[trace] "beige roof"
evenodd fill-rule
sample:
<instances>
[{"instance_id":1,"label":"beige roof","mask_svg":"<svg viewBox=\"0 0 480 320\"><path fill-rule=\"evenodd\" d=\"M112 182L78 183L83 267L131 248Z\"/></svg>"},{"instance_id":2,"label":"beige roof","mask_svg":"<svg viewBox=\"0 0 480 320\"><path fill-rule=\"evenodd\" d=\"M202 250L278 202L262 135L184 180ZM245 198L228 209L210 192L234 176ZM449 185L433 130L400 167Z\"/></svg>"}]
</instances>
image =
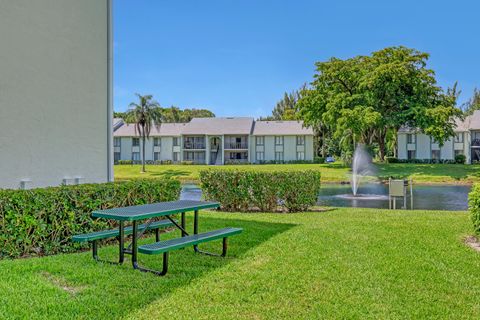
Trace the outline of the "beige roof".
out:
<instances>
[{"instance_id":1,"label":"beige roof","mask_svg":"<svg viewBox=\"0 0 480 320\"><path fill-rule=\"evenodd\" d=\"M253 118L245 117L217 117L213 118L193 118L190 122L186 124L185 128L182 133L185 135L193 135L197 134L202 135L228 135L232 134L245 135L249 135L252 129L254 120Z\"/></svg>"},{"instance_id":2,"label":"beige roof","mask_svg":"<svg viewBox=\"0 0 480 320\"><path fill-rule=\"evenodd\" d=\"M256 121L254 127L253 131L253 135L314 135L312 128L307 128L303 126L303 121Z\"/></svg>"},{"instance_id":3,"label":"beige roof","mask_svg":"<svg viewBox=\"0 0 480 320\"><path fill-rule=\"evenodd\" d=\"M475 110L473 114L469 116L466 117L465 120L461 121L457 121L457 126L456 131L457 131L480 130L480 110Z\"/></svg>"},{"instance_id":4,"label":"beige roof","mask_svg":"<svg viewBox=\"0 0 480 320\"><path fill-rule=\"evenodd\" d=\"M182 123L164 123L158 126L152 126L150 136L179 136L182 134L182 130L185 128L186 124ZM138 136L135 131L135 124L124 124L114 132L114 137L125 137Z\"/></svg>"},{"instance_id":5,"label":"beige roof","mask_svg":"<svg viewBox=\"0 0 480 320\"><path fill-rule=\"evenodd\" d=\"M480 130L480 110L475 110L473 114L469 116L468 116L463 120L457 119L456 122L456 127L454 130L457 132L465 132L471 130ZM417 131L412 128L411 128L404 126L399 129L399 132L407 133Z\"/></svg>"}]
</instances>

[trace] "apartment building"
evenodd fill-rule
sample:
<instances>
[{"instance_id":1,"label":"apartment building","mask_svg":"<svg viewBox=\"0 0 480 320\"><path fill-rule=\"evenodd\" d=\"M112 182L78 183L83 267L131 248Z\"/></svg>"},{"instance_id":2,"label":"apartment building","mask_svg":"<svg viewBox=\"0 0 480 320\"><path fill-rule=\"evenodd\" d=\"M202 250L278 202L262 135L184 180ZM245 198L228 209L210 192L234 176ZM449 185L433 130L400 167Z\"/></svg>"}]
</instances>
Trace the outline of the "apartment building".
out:
<instances>
[{"instance_id":1,"label":"apartment building","mask_svg":"<svg viewBox=\"0 0 480 320\"><path fill-rule=\"evenodd\" d=\"M169 160L173 162L190 161L199 164L221 165L228 163L260 163L272 161L280 162L298 160L313 160L313 129L303 127L302 121L256 121L252 118L246 117L226 117L222 118L194 118L188 123L166 123L153 127L150 136L145 145L146 150L145 161ZM122 124L114 133L114 161L125 160L142 161L142 142L133 124Z\"/></svg>"},{"instance_id":2,"label":"apartment building","mask_svg":"<svg viewBox=\"0 0 480 320\"><path fill-rule=\"evenodd\" d=\"M455 131L455 135L447 141L441 146L433 139L429 136L411 128L404 127L399 130L397 143L398 147L398 159L419 159L452 160L459 154L465 155L466 159L466 163L476 163L480 162L480 110L478 110L463 120L457 120Z\"/></svg>"},{"instance_id":3,"label":"apartment building","mask_svg":"<svg viewBox=\"0 0 480 320\"><path fill-rule=\"evenodd\" d=\"M0 58L0 150L0 188L33 188L65 184L106 182L113 180L112 151L112 55L111 0L0 0L0 37L1 41Z\"/></svg>"}]
</instances>

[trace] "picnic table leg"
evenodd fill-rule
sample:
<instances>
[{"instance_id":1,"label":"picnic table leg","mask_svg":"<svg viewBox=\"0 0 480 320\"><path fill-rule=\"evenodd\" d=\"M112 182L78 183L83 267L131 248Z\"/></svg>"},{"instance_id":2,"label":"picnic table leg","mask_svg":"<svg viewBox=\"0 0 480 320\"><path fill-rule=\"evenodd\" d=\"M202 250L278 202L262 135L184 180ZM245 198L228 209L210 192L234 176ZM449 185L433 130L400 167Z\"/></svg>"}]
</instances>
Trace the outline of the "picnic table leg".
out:
<instances>
[{"instance_id":1,"label":"picnic table leg","mask_svg":"<svg viewBox=\"0 0 480 320\"><path fill-rule=\"evenodd\" d=\"M198 210L195 210L194 213L194 234L198 234ZM194 249L197 253L199 251L198 249L198 245L194 245Z\"/></svg>"},{"instance_id":2,"label":"picnic table leg","mask_svg":"<svg viewBox=\"0 0 480 320\"><path fill-rule=\"evenodd\" d=\"M119 262L120 264L124 262L124 223L125 222L121 221L119 223Z\"/></svg>"},{"instance_id":3,"label":"picnic table leg","mask_svg":"<svg viewBox=\"0 0 480 320\"><path fill-rule=\"evenodd\" d=\"M185 212L182 212L181 215L181 225L184 230L185 230L186 225L186 221ZM181 234L183 238L184 237L186 236L186 233L182 230Z\"/></svg>"},{"instance_id":4,"label":"picnic table leg","mask_svg":"<svg viewBox=\"0 0 480 320\"><path fill-rule=\"evenodd\" d=\"M149 272L157 275L162 276L166 274L168 270L168 252L163 253L163 268L161 272L154 270L144 268L140 266L139 265L137 260L138 246L137 242L138 232L138 222L133 220L132 225L133 232L132 237L132 246L131 250L132 260L132 264L133 268L139 270L143 272Z\"/></svg>"}]
</instances>

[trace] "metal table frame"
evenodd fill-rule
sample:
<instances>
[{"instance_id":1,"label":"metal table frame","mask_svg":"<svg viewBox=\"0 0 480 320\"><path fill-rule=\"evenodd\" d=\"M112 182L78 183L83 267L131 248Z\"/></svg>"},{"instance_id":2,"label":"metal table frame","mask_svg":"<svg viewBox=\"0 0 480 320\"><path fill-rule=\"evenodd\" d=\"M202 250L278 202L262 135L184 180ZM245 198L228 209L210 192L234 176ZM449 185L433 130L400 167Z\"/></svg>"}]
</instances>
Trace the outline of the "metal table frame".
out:
<instances>
[{"instance_id":1,"label":"metal table frame","mask_svg":"<svg viewBox=\"0 0 480 320\"><path fill-rule=\"evenodd\" d=\"M189 235L185 228L186 226L186 212L194 211L194 234L198 234L198 225L199 209L206 209L217 208L221 205L216 202L195 201L187 200L180 200L178 201L166 202L135 206L93 211L92 217L111 219L119 221L119 264L124 263L125 254L130 254L133 268L145 272L150 272L159 275L163 275L167 273L168 257L168 252L164 253L163 271L158 271L149 269L142 267L138 264L138 240L149 227L145 228L142 232L138 233L138 221L148 219L147 226L153 221L152 219L158 217L165 217L171 221L181 232L181 236L184 237ZM125 221L132 221L132 242L125 249L125 236L124 232L125 226ZM180 226L170 215L181 213ZM194 245L194 251L200 253L211 255L218 255L199 250L197 245ZM226 241L223 242L223 251L226 252ZM160 241L157 236L156 241Z\"/></svg>"}]
</instances>

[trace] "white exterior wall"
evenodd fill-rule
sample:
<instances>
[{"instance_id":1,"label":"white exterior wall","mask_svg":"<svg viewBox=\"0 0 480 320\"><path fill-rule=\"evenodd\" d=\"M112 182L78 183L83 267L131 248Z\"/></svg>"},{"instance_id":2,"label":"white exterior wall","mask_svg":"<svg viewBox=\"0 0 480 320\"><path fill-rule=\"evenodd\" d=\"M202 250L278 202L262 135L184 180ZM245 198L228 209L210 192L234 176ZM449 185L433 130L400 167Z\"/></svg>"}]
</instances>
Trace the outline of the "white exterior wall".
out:
<instances>
[{"instance_id":1,"label":"white exterior wall","mask_svg":"<svg viewBox=\"0 0 480 320\"><path fill-rule=\"evenodd\" d=\"M397 139L397 146L398 150L397 151L397 155L398 159L407 159L407 135L403 133L399 133Z\"/></svg>"},{"instance_id":2,"label":"white exterior wall","mask_svg":"<svg viewBox=\"0 0 480 320\"><path fill-rule=\"evenodd\" d=\"M398 153L398 159L407 159L407 150L416 150L416 159L431 159L431 150L440 150L440 157L444 160L454 160L455 156L455 150L463 150L463 153L466 157L466 163L470 163L470 157L471 159L470 151L471 137L470 132L464 132L464 143L454 143L453 138L446 141L442 147L430 140L430 137L424 134L416 134L416 144L407 144L407 133L399 133L397 137Z\"/></svg>"},{"instance_id":3,"label":"white exterior wall","mask_svg":"<svg viewBox=\"0 0 480 320\"><path fill-rule=\"evenodd\" d=\"M112 163L113 159L111 93L110 79L111 71L111 40L109 24L110 20L110 1L106 0L0 0L0 155L0 188L19 188L23 179L32 181L26 184L26 188L61 185L64 178L82 177L81 182L105 182L113 179Z\"/></svg>"},{"instance_id":4,"label":"white exterior wall","mask_svg":"<svg viewBox=\"0 0 480 320\"><path fill-rule=\"evenodd\" d=\"M442 147L440 148L441 152L440 150L441 159L445 159L452 160L454 159L453 142L453 140L451 139L447 141L446 141Z\"/></svg>"},{"instance_id":5,"label":"white exterior wall","mask_svg":"<svg viewBox=\"0 0 480 320\"><path fill-rule=\"evenodd\" d=\"M305 159L311 161L315 160L314 159L314 149L313 136L306 136L305 141Z\"/></svg>"},{"instance_id":6,"label":"white exterior wall","mask_svg":"<svg viewBox=\"0 0 480 320\"><path fill-rule=\"evenodd\" d=\"M416 158L419 159L429 159L431 158L430 137L424 134L417 134L416 137Z\"/></svg>"},{"instance_id":7,"label":"white exterior wall","mask_svg":"<svg viewBox=\"0 0 480 320\"><path fill-rule=\"evenodd\" d=\"M131 153L132 147L132 138L128 137L121 137L121 154L120 159L123 160L131 160L132 158L132 151Z\"/></svg>"}]
</instances>

